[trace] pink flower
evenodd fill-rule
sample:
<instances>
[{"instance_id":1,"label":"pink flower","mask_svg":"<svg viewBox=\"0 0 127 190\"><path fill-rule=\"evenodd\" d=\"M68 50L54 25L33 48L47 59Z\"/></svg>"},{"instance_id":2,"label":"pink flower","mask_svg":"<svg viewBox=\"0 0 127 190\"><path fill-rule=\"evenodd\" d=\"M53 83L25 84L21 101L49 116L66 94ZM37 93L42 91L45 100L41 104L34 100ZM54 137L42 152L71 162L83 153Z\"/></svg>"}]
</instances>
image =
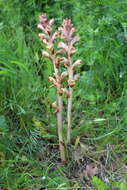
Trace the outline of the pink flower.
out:
<instances>
[{"instance_id":1,"label":"pink flower","mask_svg":"<svg viewBox=\"0 0 127 190\"><path fill-rule=\"evenodd\" d=\"M63 42L59 42L58 47L63 49L64 50L66 51L64 52L68 52L68 46Z\"/></svg>"}]
</instances>

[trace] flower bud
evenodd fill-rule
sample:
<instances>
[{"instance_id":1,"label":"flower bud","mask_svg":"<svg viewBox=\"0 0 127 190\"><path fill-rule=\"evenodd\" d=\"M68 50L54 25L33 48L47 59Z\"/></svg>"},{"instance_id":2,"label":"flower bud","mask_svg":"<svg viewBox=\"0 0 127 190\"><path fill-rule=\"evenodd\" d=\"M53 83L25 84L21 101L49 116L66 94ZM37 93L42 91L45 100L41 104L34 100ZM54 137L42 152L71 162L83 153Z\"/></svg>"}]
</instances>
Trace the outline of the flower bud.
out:
<instances>
[{"instance_id":1,"label":"flower bud","mask_svg":"<svg viewBox=\"0 0 127 190\"><path fill-rule=\"evenodd\" d=\"M72 66L72 70L73 69L78 66L81 65L81 60L77 60L77 62L76 60Z\"/></svg>"},{"instance_id":2,"label":"flower bud","mask_svg":"<svg viewBox=\"0 0 127 190\"><path fill-rule=\"evenodd\" d=\"M79 76L80 78L80 74L76 74L75 76L74 74L74 79L75 81L78 80Z\"/></svg>"},{"instance_id":3,"label":"flower bud","mask_svg":"<svg viewBox=\"0 0 127 190\"><path fill-rule=\"evenodd\" d=\"M68 46L63 42L59 42L58 47L64 49L67 53L68 51Z\"/></svg>"},{"instance_id":4,"label":"flower bud","mask_svg":"<svg viewBox=\"0 0 127 190\"><path fill-rule=\"evenodd\" d=\"M51 59L51 58L50 54L46 51L42 51L42 55L46 57Z\"/></svg>"},{"instance_id":5,"label":"flower bud","mask_svg":"<svg viewBox=\"0 0 127 190\"><path fill-rule=\"evenodd\" d=\"M58 63L63 62L63 58L59 57L56 58L56 63Z\"/></svg>"},{"instance_id":6,"label":"flower bud","mask_svg":"<svg viewBox=\"0 0 127 190\"><path fill-rule=\"evenodd\" d=\"M75 47L71 47L69 52L70 54L71 55L72 55L77 51Z\"/></svg>"},{"instance_id":7,"label":"flower bud","mask_svg":"<svg viewBox=\"0 0 127 190\"><path fill-rule=\"evenodd\" d=\"M64 72L62 72L61 77L61 79L66 78L64 77L68 76L68 72L66 71Z\"/></svg>"},{"instance_id":8,"label":"flower bud","mask_svg":"<svg viewBox=\"0 0 127 190\"><path fill-rule=\"evenodd\" d=\"M38 24L37 27L43 31L45 30L42 24Z\"/></svg>"},{"instance_id":9,"label":"flower bud","mask_svg":"<svg viewBox=\"0 0 127 190\"><path fill-rule=\"evenodd\" d=\"M55 39L56 40L58 38L59 34L58 32L55 32L52 37L52 38L53 43Z\"/></svg>"},{"instance_id":10,"label":"flower bud","mask_svg":"<svg viewBox=\"0 0 127 190\"><path fill-rule=\"evenodd\" d=\"M66 52L62 49L60 49L55 52L57 56L58 53L59 54L64 54Z\"/></svg>"},{"instance_id":11,"label":"flower bud","mask_svg":"<svg viewBox=\"0 0 127 190\"><path fill-rule=\"evenodd\" d=\"M44 13L43 14L39 16L40 22L43 23L47 22L47 15L48 14Z\"/></svg>"},{"instance_id":12,"label":"flower bud","mask_svg":"<svg viewBox=\"0 0 127 190\"><path fill-rule=\"evenodd\" d=\"M47 44L47 49L51 51L53 50L53 44L51 42Z\"/></svg>"},{"instance_id":13,"label":"flower bud","mask_svg":"<svg viewBox=\"0 0 127 190\"><path fill-rule=\"evenodd\" d=\"M60 84L57 84L57 92L61 97L63 95L63 91Z\"/></svg>"},{"instance_id":14,"label":"flower bud","mask_svg":"<svg viewBox=\"0 0 127 190\"><path fill-rule=\"evenodd\" d=\"M69 65L69 61L66 57L62 57L61 59L60 57L60 62L64 62L64 64L67 68Z\"/></svg>"},{"instance_id":15,"label":"flower bud","mask_svg":"<svg viewBox=\"0 0 127 190\"><path fill-rule=\"evenodd\" d=\"M73 35L74 32L75 34L76 30L74 27L72 29L71 27L70 34L69 33L70 37Z\"/></svg>"},{"instance_id":16,"label":"flower bud","mask_svg":"<svg viewBox=\"0 0 127 190\"><path fill-rule=\"evenodd\" d=\"M68 86L73 87L75 84L75 80L71 79L69 79L68 82Z\"/></svg>"},{"instance_id":17,"label":"flower bud","mask_svg":"<svg viewBox=\"0 0 127 190\"><path fill-rule=\"evenodd\" d=\"M50 36L52 29L52 27L48 25L46 27L46 31L48 32L49 36Z\"/></svg>"},{"instance_id":18,"label":"flower bud","mask_svg":"<svg viewBox=\"0 0 127 190\"><path fill-rule=\"evenodd\" d=\"M71 43L70 41L71 46L72 46L81 39L80 38L79 36L74 36L76 37L72 38Z\"/></svg>"},{"instance_id":19,"label":"flower bud","mask_svg":"<svg viewBox=\"0 0 127 190\"><path fill-rule=\"evenodd\" d=\"M43 39L43 43L46 45L48 45L48 43L47 39Z\"/></svg>"},{"instance_id":20,"label":"flower bud","mask_svg":"<svg viewBox=\"0 0 127 190\"><path fill-rule=\"evenodd\" d=\"M49 77L48 80L54 84L55 85L56 85L56 81L53 77Z\"/></svg>"},{"instance_id":21,"label":"flower bud","mask_svg":"<svg viewBox=\"0 0 127 190\"><path fill-rule=\"evenodd\" d=\"M43 40L46 39L47 41L47 36L44 34L43 33L39 33L39 35L38 35L42 41Z\"/></svg>"},{"instance_id":22,"label":"flower bud","mask_svg":"<svg viewBox=\"0 0 127 190\"><path fill-rule=\"evenodd\" d=\"M56 101L52 103L52 107L56 109L56 113L59 112L59 108L56 102Z\"/></svg>"},{"instance_id":23,"label":"flower bud","mask_svg":"<svg viewBox=\"0 0 127 190\"><path fill-rule=\"evenodd\" d=\"M49 25L52 26L53 25L55 20L53 19L52 18L49 22Z\"/></svg>"},{"instance_id":24,"label":"flower bud","mask_svg":"<svg viewBox=\"0 0 127 190\"><path fill-rule=\"evenodd\" d=\"M64 91L62 92L66 94L67 98L71 97L70 96L70 94L68 90L66 89L68 88L61 88L62 91Z\"/></svg>"}]
</instances>

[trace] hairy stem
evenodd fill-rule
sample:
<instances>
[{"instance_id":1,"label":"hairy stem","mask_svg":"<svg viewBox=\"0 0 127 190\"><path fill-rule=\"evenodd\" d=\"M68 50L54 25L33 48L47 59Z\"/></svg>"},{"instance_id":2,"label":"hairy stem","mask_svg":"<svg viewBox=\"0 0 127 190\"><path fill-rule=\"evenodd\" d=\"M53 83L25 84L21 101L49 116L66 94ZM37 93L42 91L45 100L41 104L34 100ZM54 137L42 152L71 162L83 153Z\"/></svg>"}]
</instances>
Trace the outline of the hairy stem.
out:
<instances>
[{"instance_id":1,"label":"hairy stem","mask_svg":"<svg viewBox=\"0 0 127 190\"><path fill-rule=\"evenodd\" d=\"M58 129L59 143L60 154L62 162L65 162L66 161L65 152L64 144L63 137L63 124L62 117L63 103L62 96L58 95L58 104L59 110L57 114L57 119Z\"/></svg>"}]
</instances>

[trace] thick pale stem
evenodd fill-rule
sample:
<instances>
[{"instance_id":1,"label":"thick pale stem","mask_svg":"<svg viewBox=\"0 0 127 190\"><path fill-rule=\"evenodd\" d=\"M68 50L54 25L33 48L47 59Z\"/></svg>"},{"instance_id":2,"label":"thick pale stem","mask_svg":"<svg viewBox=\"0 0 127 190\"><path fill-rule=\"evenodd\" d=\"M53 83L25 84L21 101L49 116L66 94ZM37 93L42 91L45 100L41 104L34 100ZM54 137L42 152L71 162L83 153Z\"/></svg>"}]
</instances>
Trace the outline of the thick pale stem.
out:
<instances>
[{"instance_id":1,"label":"thick pale stem","mask_svg":"<svg viewBox=\"0 0 127 190\"><path fill-rule=\"evenodd\" d=\"M58 129L59 143L60 154L62 162L65 162L66 160L65 155L65 151L63 137L63 126L62 117L63 103L62 96L58 95L58 104L59 110L57 114L57 119Z\"/></svg>"},{"instance_id":2,"label":"thick pale stem","mask_svg":"<svg viewBox=\"0 0 127 190\"><path fill-rule=\"evenodd\" d=\"M72 103L73 91L72 87L69 87L69 91L70 97L69 96L68 101L67 116L68 127L67 132L67 143L70 143L71 141L71 132L72 118ZM69 80L73 80L73 76L72 63L70 56L69 57L70 67L68 68Z\"/></svg>"},{"instance_id":3,"label":"thick pale stem","mask_svg":"<svg viewBox=\"0 0 127 190\"><path fill-rule=\"evenodd\" d=\"M57 113L57 123L58 131L59 143L59 147L61 160L62 162L66 162L65 151L64 143L63 138L63 120L62 116L63 106L63 102L62 95L61 97L58 93L58 105L59 111ZM56 68L55 61L55 57L54 55L52 56L53 58L54 71L57 76L58 74L58 69Z\"/></svg>"},{"instance_id":4,"label":"thick pale stem","mask_svg":"<svg viewBox=\"0 0 127 190\"><path fill-rule=\"evenodd\" d=\"M71 115L72 109L72 99L73 91L72 87L69 87L70 98L69 96L68 101L68 105L67 116L68 124L67 137L67 143L70 143L71 139L71 130L72 120L71 122L72 118L71 120L72 114Z\"/></svg>"}]
</instances>

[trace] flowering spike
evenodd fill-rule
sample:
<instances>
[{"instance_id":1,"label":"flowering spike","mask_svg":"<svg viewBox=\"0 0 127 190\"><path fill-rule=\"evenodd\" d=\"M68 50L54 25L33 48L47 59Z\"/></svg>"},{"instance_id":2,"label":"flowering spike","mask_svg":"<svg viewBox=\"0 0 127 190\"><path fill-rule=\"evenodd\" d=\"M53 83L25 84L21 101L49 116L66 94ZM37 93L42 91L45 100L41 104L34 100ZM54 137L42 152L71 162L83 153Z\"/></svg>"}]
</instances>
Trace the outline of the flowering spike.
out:
<instances>
[{"instance_id":1,"label":"flowering spike","mask_svg":"<svg viewBox=\"0 0 127 190\"><path fill-rule=\"evenodd\" d=\"M81 39L77 36L75 36L76 29L73 26L70 19L65 19L63 22L61 27L59 27L59 32L60 30L61 37L64 41L65 42L60 42L58 46L59 46L60 50L64 52L66 58L63 59L64 65L67 69L68 73L68 88L69 96L68 100L67 117L68 122L67 139L67 143L70 143L71 131L71 116L72 102L73 88L72 88L75 84L75 82L79 76L80 75L74 75L74 68L82 63L81 62L80 59L73 63L72 57L75 52L76 52L76 48L74 47L75 43L79 41Z\"/></svg>"},{"instance_id":2,"label":"flowering spike","mask_svg":"<svg viewBox=\"0 0 127 190\"><path fill-rule=\"evenodd\" d=\"M73 24L72 24L70 19L65 19L62 24L62 27L59 27L59 31L61 32L61 38L66 41L69 41L75 31L74 27L73 29Z\"/></svg>"},{"instance_id":3,"label":"flowering spike","mask_svg":"<svg viewBox=\"0 0 127 190\"><path fill-rule=\"evenodd\" d=\"M76 29L74 28L72 23L70 19L65 19L63 22L61 27L59 27L58 31L54 32L53 29L54 19L52 19L48 20L47 16L48 15L44 13L39 17L40 19L40 24L39 22L38 27L43 32L39 34L39 36L42 41L46 46L47 50L42 52L42 55L52 60L54 70L53 77L51 76L49 77L49 81L53 83L55 86L57 93L57 99L58 105L55 101L52 105L56 110L57 116L58 127L59 145L61 158L64 163L65 161L65 150L63 136L63 128L62 130L63 124L62 118L63 102L63 94L65 94L68 99L67 116L68 125L67 134L67 143L70 143L71 131L71 119L73 90L73 86L74 86L76 81L79 77L79 74L74 75L74 71L75 67L81 64L81 60L78 60L73 63L73 58L72 60L73 55L76 51L76 47L75 49L74 44L80 40L79 36L75 36ZM59 37L63 40L57 43L58 36ZM65 65L65 69L61 68L62 67L64 67ZM65 83L65 80L62 79L67 79ZM67 81L68 85L66 84Z\"/></svg>"},{"instance_id":4,"label":"flowering spike","mask_svg":"<svg viewBox=\"0 0 127 190\"><path fill-rule=\"evenodd\" d=\"M63 92L62 88L63 88L61 77L61 75L58 70L59 68L59 63L61 62L61 58L57 58L57 55L61 52L62 54L63 50L61 50L61 49L57 51L55 48L55 41L58 37L59 36L59 32L53 32L53 29L54 19L48 20L47 18L47 14L42 14L40 17L40 23L38 26L38 28L42 30L43 33L39 34L40 39L42 40L48 50L49 51L43 51L42 55L52 60L53 65L54 69L54 78L50 76L49 79L49 81L53 83L56 87L57 91L58 102L58 106L56 102L55 102L51 105L56 109L57 117L58 127L59 145L61 158L62 162L65 162L66 158L65 157L65 151L63 138L62 119L63 100L62 98Z\"/></svg>"},{"instance_id":5,"label":"flowering spike","mask_svg":"<svg viewBox=\"0 0 127 190\"><path fill-rule=\"evenodd\" d=\"M48 21L47 16L47 14L43 13L45 14L43 14L39 17L40 19L40 24L38 24L38 28L39 28L43 31L49 34L51 33L52 29L51 25L52 26L51 22L52 24L53 21L52 20Z\"/></svg>"}]
</instances>

